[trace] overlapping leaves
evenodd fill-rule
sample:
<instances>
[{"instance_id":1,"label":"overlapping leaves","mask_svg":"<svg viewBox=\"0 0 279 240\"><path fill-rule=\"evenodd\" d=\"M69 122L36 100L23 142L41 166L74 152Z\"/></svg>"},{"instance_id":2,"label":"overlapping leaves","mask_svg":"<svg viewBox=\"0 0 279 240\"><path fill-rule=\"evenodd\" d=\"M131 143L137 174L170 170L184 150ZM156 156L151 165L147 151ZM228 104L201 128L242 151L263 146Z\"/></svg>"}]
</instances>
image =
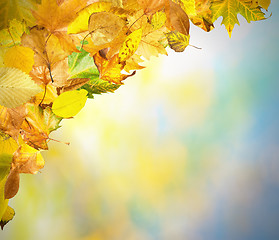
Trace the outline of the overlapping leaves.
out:
<instances>
[{"instance_id":1,"label":"overlapping leaves","mask_svg":"<svg viewBox=\"0 0 279 240\"><path fill-rule=\"evenodd\" d=\"M189 44L190 38L190 21L195 25L208 32L214 28L213 24L219 17L223 17L223 22L230 36L235 24L239 24L236 14L241 14L248 22L265 19L264 11L268 9L271 0L116 0L102 0L98 1L84 0L20 0L10 1L0 0L0 183L0 224L2 228L14 215L13 209L8 206L8 199L14 197L18 191L21 173L35 174L45 165L41 154L41 150L47 150L51 132L57 129L63 118L71 118L81 110L88 98L93 98L95 94L114 92L123 84L124 80L134 75L136 71L143 68L142 63L152 57L161 54L167 55L166 46L177 52L183 52Z\"/></svg>"}]
</instances>

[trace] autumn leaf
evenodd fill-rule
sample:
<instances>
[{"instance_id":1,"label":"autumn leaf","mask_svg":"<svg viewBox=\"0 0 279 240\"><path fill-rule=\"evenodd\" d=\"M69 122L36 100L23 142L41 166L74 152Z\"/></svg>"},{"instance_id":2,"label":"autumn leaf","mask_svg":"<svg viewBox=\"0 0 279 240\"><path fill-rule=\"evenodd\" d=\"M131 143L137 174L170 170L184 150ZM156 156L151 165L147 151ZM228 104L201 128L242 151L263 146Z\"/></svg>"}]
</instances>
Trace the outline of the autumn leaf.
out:
<instances>
[{"instance_id":1,"label":"autumn leaf","mask_svg":"<svg viewBox=\"0 0 279 240\"><path fill-rule=\"evenodd\" d=\"M32 26L34 24L35 20L32 14L32 10L35 10L35 0L16 0L10 1L4 0L0 0L0 29L7 28L9 24L9 21L15 19L19 21L20 23L23 19L27 24L28 26Z\"/></svg>"},{"instance_id":2,"label":"autumn leaf","mask_svg":"<svg viewBox=\"0 0 279 240\"><path fill-rule=\"evenodd\" d=\"M56 32L55 31L68 26L70 22L72 22L76 17L76 13L87 5L85 0L68 0L63 2L62 4L58 5L56 0L42 0L40 5L38 6L38 10L33 12L34 15L37 21L37 25L43 26L47 29L52 33Z\"/></svg>"},{"instance_id":3,"label":"autumn leaf","mask_svg":"<svg viewBox=\"0 0 279 240\"><path fill-rule=\"evenodd\" d=\"M152 15L151 24L154 30L156 30L162 28L162 27L166 25L165 24L167 19L166 14L164 11L159 11Z\"/></svg>"},{"instance_id":4,"label":"autumn leaf","mask_svg":"<svg viewBox=\"0 0 279 240\"><path fill-rule=\"evenodd\" d=\"M125 61L131 57L136 51L138 47L141 40L142 34L142 29L139 29L135 31L128 35L124 42L119 51L119 61L121 62Z\"/></svg>"},{"instance_id":5,"label":"autumn leaf","mask_svg":"<svg viewBox=\"0 0 279 240\"><path fill-rule=\"evenodd\" d=\"M162 9L165 5L166 0L138 0L138 3L144 11L145 14L151 14L156 12Z\"/></svg>"},{"instance_id":6,"label":"autumn leaf","mask_svg":"<svg viewBox=\"0 0 279 240\"><path fill-rule=\"evenodd\" d=\"M37 86L27 74L18 69L14 68L2 67L4 68L0 68L0 105L10 108L14 108L22 104L27 102L33 96L43 90Z\"/></svg>"},{"instance_id":7,"label":"autumn leaf","mask_svg":"<svg viewBox=\"0 0 279 240\"><path fill-rule=\"evenodd\" d=\"M89 21L88 29L91 35L91 38L95 46L101 45L112 42L118 35L121 31L125 24L125 21L118 16L112 13L108 12L96 12L98 13L94 13L90 16Z\"/></svg>"},{"instance_id":8,"label":"autumn leaf","mask_svg":"<svg viewBox=\"0 0 279 240\"><path fill-rule=\"evenodd\" d=\"M69 54L68 61L70 77L71 78L87 78L94 79L99 77L99 74L94 63L93 58L89 56L89 53L84 50L79 48L81 52L77 53L75 52L70 55Z\"/></svg>"},{"instance_id":9,"label":"autumn leaf","mask_svg":"<svg viewBox=\"0 0 279 240\"><path fill-rule=\"evenodd\" d=\"M86 90L88 93L88 98L94 98L93 94L111 93L112 93L120 87L121 85L102 80L103 79L92 79L86 84L81 87L81 88Z\"/></svg>"},{"instance_id":10,"label":"autumn leaf","mask_svg":"<svg viewBox=\"0 0 279 240\"><path fill-rule=\"evenodd\" d=\"M88 23L90 16L94 13L101 12L105 12L109 11L111 7L111 3L105 2L95 2L90 5L86 7L78 12L77 11L77 16L74 21L69 24L67 32L69 34L74 34L83 32L88 30Z\"/></svg>"},{"instance_id":11,"label":"autumn leaf","mask_svg":"<svg viewBox=\"0 0 279 240\"><path fill-rule=\"evenodd\" d=\"M60 95L55 100L53 103L52 110L56 115L65 118L69 118L75 116L84 106L86 102L87 98L87 91L84 89L80 89L82 90L77 90L65 92Z\"/></svg>"},{"instance_id":12,"label":"autumn leaf","mask_svg":"<svg viewBox=\"0 0 279 240\"><path fill-rule=\"evenodd\" d=\"M5 186L4 193L5 199L9 199L14 197L17 193L19 189L20 176L19 174L21 173L36 174L40 169L44 167L44 160L40 152L26 144L22 144L16 151L13 156L13 159L11 165L11 169L6 181Z\"/></svg>"},{"instance_id":13,"label":"autumn leaf","mask_svg":"<svg viewBox=\"0 0 279 240\"><path fill-rule=\"evenodd\" d=\"M171 49L175 50L177 52L183 52L185 49L189 44L189 35L185 35L177 31L171 31L173 32L166 33L166 35L168 40L169 46L170 44Z\"/></svg>"},{"instance_id":14,"label":"autumn leaf","mask_svg":"<svg viewBox=\"0 0 279 240\"><path fill-rule=\"evenodd\" d=\"M172 30L176 30L181 33L185 35L188 35L190 26L188 15L185 12L180 6L180 5L175 3L170 0L169 0L167 5L166 6L167 26L168 28Z\"/></svg>"},{"instance_id":15,"label":"autumn leaf","mask_svg":"<svg viewBox=\"0 0 279 240\"><path fill-rule=\"evenodd\" d=\"M4 226L10 221L12 220L15 214L15 213L14 209L9 206L7 206L6 211L4 213L0 222L1 229L3 230Z\"/></svg>"},{"instance_id":16,"label":"autumn leaf","mask_svg":"<svg viewBox=\"0 0 279 240\"><path fill-rule=\"evenodd\" d=\"M4 151L5 152L6 152L5 148L8 148L7 144L10 142L12 145L11 141L13 140L7 141L5 141L10 138L10 136L16 140L18 139L20 128L27 114L26 107L23 105L16 108L8 108L1 106L0 107L0 129L5 133L9 135L8 137L2 136L2 135L1 131L0 132L0 144L1 142L0 149L0 153Z\"/></svg>"},{"instance_id":17,"label":"autumn leaf","mask_svg":"<svg viewBox=\"0 0 279 240\"><path fill-rule=\"evenodd\" d=\"M8 206L9 199L5 199L4 195L4 191L5 185L7 179L7 175L5 178L0 181L0 219L2 219L2 218L5 213ZM1 225L1 220L0 223Z\"/></svg>"},{"instance_id":18,"label":"autumn leaf","mask_svg":"<svg viewBox=\"0 0 279 240\"><path fill-rule=\"evenodd\" d=\"M115 83L116 84L122 84L122 81L131 76L135 74L135 73L129 74L131 75L125 74L121 72L124 68L125 64L125 62L121 62L120 63L118 54L117 54L112 58L108 60L104 58L98 53L94 55L94 61L99 71L100 75L100 79Z\"/></svg>"},{"instance_id":19,"label":"autumn leaf","mask_svg":"<svg viewBox=\"0 0 279 240\"><path fill-rule=\"evenodd\" d=\"M5 53L4 60L4 65L7 67L12 67L17 68L28 74L32 69L32 67L34 63L34 53L32 49L26 47L20 46L15 46L11 48Z\"/></svg>"},{"instance_id":20,"label":"autumn leaf","mask_svg":"<svg viewBox=\"0 0 279 240\"><path fill-rule=\"evenodd\" d=\"M26 25L25 21L19 21L15 19L12 19L9 23L9 24L6 28L1 30L0 33L0 45L3 47L11 47L15 45L19 45L21 42L21 37L24 32L28 32L28 29Z\"/></svg>"},{"instance_id":21,"label":"autumn leaf","mask_svg":"<svg viewBox=\"0 0 279 240\"><path fill-rule=\"evenodd\" d=\"M211 8L212 12L212 19L213 23L215 21L221 16L223 17L222 24L224 24L228 32L230 37L235 24L239 24L238 17L237 19L237 14L240 13L247 21L249 23L252 21L256 21L265 19L264 13L262 12L260 7L259 6L255 7L252 6L252 2L250 1L238 0L213 0Z\"/></svg>"},{"instance_id":22,"label":"autumn leaf","mask_svg":"<svg viewBox=\"0 0 279 240\"><path fill-rule=\"evenodd\" d=\"M20 133L25 143L36 149L41 149L48 150L47 142L49 138L49 134L53 131L60 127L59 124L62 119L58 117L53 113L49 107L42 109L41 107L31 104L27 104L28 113L25 119L22 124Z\"/></svg>"},{"instance_id":23,"label":"autumn leaf","mask_svg":"<svg viewBox=\"0 0 279 240\"><path fill-rule=\"evenodd\" d=\"M59 39L54 35L51 35L51 34L47 29L43 27L36 26L30 29L30 34L28 34L24 33L22 37L22 44L23 46L31 48L34 52L34 62L35 60L34 66L46 66L51 69L53 65L58 62L64 59L73 52L70 50L68 51L64 51L61 46Z\"/></svg>"},{"instance_id":24,"label":"autumn leaf","mask_svg":"<svg viewBox=\"0 0 279 240\"><path fill-rule=\"evenodd\" d=\"M193 24L208 32L214 28L212 20L212 13L210 9L212 0L180 0L180 4L183 9L187 14Z\"/></svg>"}]
</instances>

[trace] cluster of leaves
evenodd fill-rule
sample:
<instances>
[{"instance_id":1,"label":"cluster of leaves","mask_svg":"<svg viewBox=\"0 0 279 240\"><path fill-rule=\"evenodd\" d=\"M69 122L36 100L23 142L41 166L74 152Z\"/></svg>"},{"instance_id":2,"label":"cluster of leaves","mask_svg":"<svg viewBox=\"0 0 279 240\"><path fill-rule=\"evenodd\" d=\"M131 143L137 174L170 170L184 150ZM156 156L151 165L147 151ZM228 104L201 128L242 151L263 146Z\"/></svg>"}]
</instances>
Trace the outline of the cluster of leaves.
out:
<instances>
[{"instance_id":1,"label":"cluster of leaves","mask_svg":"<svg viewBox=\"0 0 279 240\"><path fill-rule=\"evenodd\" d=\"M143 68L142 63L145 59L162 54L167 55L166 49L167 45L176 52L182 52L189 44L189 36L190 21L195 25L208 32L214 28L213 23L222 15L224 24L230 36L235 24L239 24L236 14L241 14L248 22L265 19L264 11L270 4L270 0L99 0L18 0L10 1L0 0L0 153L0 224L2 228L14 216L14 210L8 206L9 199L15 196L19 188L19 179L20 173L36 174L45 164L41 154L41 150L48 150L49 134L58 128L62 118L70 118L77 114L84 106L87 98L93 98L94 94L113 92L122 84L125 79L135 74L135 71Z\"/></svg>"}]
</instances>

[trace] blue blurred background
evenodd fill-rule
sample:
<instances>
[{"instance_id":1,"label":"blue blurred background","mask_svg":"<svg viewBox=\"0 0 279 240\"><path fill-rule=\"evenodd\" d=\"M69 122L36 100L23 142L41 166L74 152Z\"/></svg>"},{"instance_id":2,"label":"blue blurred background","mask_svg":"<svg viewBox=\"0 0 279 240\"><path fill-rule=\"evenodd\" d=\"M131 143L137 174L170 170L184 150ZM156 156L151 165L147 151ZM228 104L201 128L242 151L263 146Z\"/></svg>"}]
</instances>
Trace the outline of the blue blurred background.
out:
<instances>
[{"instance_id":1,"label":"blue blurred background","mask_svg":"<svg viewBox=\"0 0 279 240\"><path fill-rule=\"evenodd\" d=\"M15 240L48 239L115 240L224 240L279 240L279 64L278 1L273 0L270 7L271 17L265 21L248 23L240 16L241 27L236 26L230 40L219 18L215 25L216 29L208 34L192 25L190 44L202 48L202 51L189 46L184 53L169 52L169 56L154 58L146 64L147 68L138 72L135 76L126 80L124 85L113 94L105 94L87 102L86 107L72 120L63 120L61 129L50 136L55 139L72 142L70 146L54 142L50 143L50 150L44 153L46 167L37 175L22 175L19 194L9 204L16 209L16 216L0 234L0 239Z\"/></svg>"}]
</instances>

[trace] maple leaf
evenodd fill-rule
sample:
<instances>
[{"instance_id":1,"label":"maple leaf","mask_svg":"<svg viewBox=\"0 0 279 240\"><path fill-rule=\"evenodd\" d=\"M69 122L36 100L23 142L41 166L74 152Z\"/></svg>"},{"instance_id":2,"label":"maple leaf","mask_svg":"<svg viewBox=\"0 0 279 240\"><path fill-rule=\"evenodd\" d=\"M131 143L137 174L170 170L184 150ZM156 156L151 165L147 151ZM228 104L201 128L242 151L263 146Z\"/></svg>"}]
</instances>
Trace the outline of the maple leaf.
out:
<instances>
[{"instance_id":1,"label":"maple leaf","mask_svg":"<svg viewBox=\"0 0 279 240\"><path fill-rule=\"evenodd\" d=\"M238 17L237 19L237 14L240 13L247 21L249 23L252 21L256 21L265 19L264 13L262 12L260 7L259 6L255 7L253 7L252 2L248 0L213 0L211 8L212 12L212 19L213 23L215 21L221 16L223 17L222 24L224 24L228 32L230 37L235 24L239 24Z\"/></svg>"},{"instance_id":2,"label":"maple leaf","mask_svg":"<svg viewBox=\"0 0 279 240\"><path fill-rule=\"evenodd\" d=\"M59 5L58 5L56 0L42 0L40 5L38 6L38 10L33 12L34 17L36 18L37 22L38 25L43 26L47 29L52 33L63 28L68 26L76 17L76 13L87 5L85 0L68 0L63 2Z\"/></svg>"},{"instance_id":3,"label":"maple leaf","mask_svg":"<svg viewBox=\"0 0 279 240\"><path fill-rule=\"evenodd\" d=\"M94 61L97 67L100 74L100 79L101 79L118 84L122 84L122 81L131 76L135 74L135 72L129 75L121 73L121 72L124 68L125 64L125 62L121 62L120 63L118 54L114 55L111 59L108 60L104 58L98 53L94 55Z\"/></svg>"}]
</instances>

